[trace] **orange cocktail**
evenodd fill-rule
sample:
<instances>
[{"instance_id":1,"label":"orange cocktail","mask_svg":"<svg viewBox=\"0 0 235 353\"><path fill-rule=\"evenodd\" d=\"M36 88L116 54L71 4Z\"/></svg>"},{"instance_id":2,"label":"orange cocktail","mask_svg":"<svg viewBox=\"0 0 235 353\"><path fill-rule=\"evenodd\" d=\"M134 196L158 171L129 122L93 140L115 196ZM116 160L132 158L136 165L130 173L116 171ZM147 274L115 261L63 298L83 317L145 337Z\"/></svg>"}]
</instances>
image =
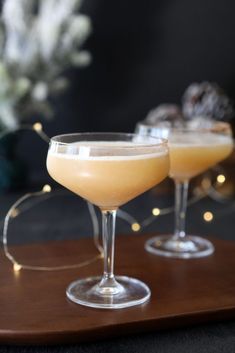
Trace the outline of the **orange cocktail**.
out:
<instances>
[{"instance_id":1,"label":"orange cocktail","mask_svg":"<svg viewBox=\"0 0 235 353\"><path fill-rule=\"evenodd\" d=\"M169 136L169 141L170 159L171 165L169 174L171 178L183 181L191 179L193 177L198 175L226 158L231 153L233 146L231 136L216 134L212 132L207 132L201 135L200 132L197 137L194 132L188 133L174 131Z\"/></svg>"},{"instance_id":2,"label":"orange cocktail","mask_svg":"<svg viewBox=\"0 0 235 353\"><path fill-rule=\"evenodd\" d=\"M164 152L158 152L153 149L149 148L149 150L138 148L139 149L132 148L134 143L93 142L88 145L96 150L96 155L90 155L86 156L86 147L83 143L80 155L74 154L66 154L62 153L63 145L60 152L60 150L55 153L49 151L47 161L47 168L50 175L58 182L70 190L96 205L105 209L107 209L120 206L162 181L167 175L169 168L169 160L168 153ZM114 155L109 155L110 147L116 145L117 149ZM125 145L124 152L121 147ZM78 143L76 148L79 148ZM120 147L120 152L117 151Z\"/></svg>"}]
</instances>

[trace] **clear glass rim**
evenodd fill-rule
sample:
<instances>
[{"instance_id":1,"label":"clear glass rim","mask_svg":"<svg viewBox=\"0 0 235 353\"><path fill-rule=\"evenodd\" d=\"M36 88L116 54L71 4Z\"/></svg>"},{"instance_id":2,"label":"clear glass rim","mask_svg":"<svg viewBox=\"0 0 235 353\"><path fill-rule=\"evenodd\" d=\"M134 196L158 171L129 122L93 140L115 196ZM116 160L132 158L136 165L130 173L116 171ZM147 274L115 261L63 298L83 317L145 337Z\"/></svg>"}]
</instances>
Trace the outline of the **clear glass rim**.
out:
<instances>
[{"instance_id":1,"label":"clear glass rim","mask_svg":"<svg viewBox=\"0 0 235 353\"><path fill-rule=\"evenodd\" d=\"M170 132L183 133L189 133L187 132L195 133L199 133L197 132L204 133L208 133L219 134L229 136L225 131L217 130L215 129L217 125L209 127L202 128L204 127L194 127L196 128L184 126L180 127L160 126L159 126L152 124L146 123L143 119L143 121L138 122L136 126L137 127L149 129L169 130ZM151 136L151 135L152 134L148 135Z\"/></svg>"},{"instance_id":2,"label":"clear glass rim","mask_svg":"<svg viewBox=\"0 0 235 353\"><path fill-rule=\"evenodd\" d=\"M79 133L74 133L62 134L54 136L50 139L50 143L55 143L61 145L69 145L75 142L87 142L98 141L94 138L100 136L106 137L105 136L109 137L113 136L117 137L120 136L120 138L121 142L125 142L124 138L122 141L121 137L133 137L140 138L140 137L144 139L149 140L149 144L147 141L136 145L131 146L131 145L127 146L123 145L124 146L110 146L110 148L117 148L130 149L134 148L135 149L139 147L143 148L144 147L156 147L167 146L168 140L165 138L148 135L145 136L137 133L132 133L112 132L83 132ZM94 136L93 140L79 140L72 142L67 142L59 141L62 139L67 137L71 137L71 139L74 135L74 138L81 136L79 137L89 137ZM93 147L96 148L104 148L104 146L97 146L97 145ZM112 141L110 140L106 139L108 140L106 141Z\"/></svg>"}]
</instances>

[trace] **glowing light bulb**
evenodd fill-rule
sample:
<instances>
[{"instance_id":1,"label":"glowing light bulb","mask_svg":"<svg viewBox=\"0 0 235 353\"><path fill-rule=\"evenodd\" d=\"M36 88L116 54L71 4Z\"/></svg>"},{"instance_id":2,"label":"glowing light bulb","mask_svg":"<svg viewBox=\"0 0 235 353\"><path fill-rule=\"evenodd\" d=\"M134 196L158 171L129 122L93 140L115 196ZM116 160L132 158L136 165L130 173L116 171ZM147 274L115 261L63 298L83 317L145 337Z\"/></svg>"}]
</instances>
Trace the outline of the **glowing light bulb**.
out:
<instances>
[{"instance_id":1,"label":"glowing light bulb","mask_svg":"<svg viewBox=\"0 0 235 353\"><path fill-rule=\"evenodd\" d=\"M211 222L212 221L214 217L212 212L208 211L204 213L203 216L204 220L207 222Z\"/></svg>"},{"instance_id":2,"label":"glowing light bulb","mask_svg":"<svg viewBox=\"0 0 235 353\"><path fill-rule=\"evenodd\" d=\"M223 174L219 174L217 177L217 182L221 184L223 184L225 182L226 178Z\"/></svg>"},{"instance_id":3,"label":"glowing light bulb","mask_svg":"<svg viewBox=\"0 0 235 353\"><path fill-rule=\"evenodd\" d=\"M46 193L51 192L51 186L47 184L46 185L45 184L42 190L42 191Z\"/></svg>"},{"instance_id":4,"label":"glowing light bulb","mask_svg":"<svg viewBox=\"0 0 235 353\"><path fill-rule=\"evenodd\" d=\"M160 211L161 212L159 208L154 208L152 209L152 213L155 217L156 216L160 215Z\"/></svg>"},{"instance_id":5,"label":"glowing light bulb","mask_svg":"<svg viewBox=\"0 0 235 353\"><path fill-rule=\"evenodd\" d=\"M33 124L33 129L36 131L42 131L42 124L38 122Z\"/></svg>"},{"instance_id":6,"label":"glowing light bulb","mask_svg":"<svg viewBox=\"0 0 235 353\"><path fill-rule=\"evenodd\" d=\"M141 226L140 227L139 223L133 223L131 226L132 230L136 232L140 230Z\"/></svg>"},{"instance_id":7,"label":"glowing light bulb","mask_svg":"<svg viewBox=\"0 0 235 353\"><path fill-rule=\"evenodd\" d=\"M14 272L19 272L22 268L22 266L20 264L16 263L14 263L13 268Z\"/></svg>"},{"instance_id":8,"label":"glowing light bulb","mask_svg":"<svg viewBox=\"0 0 235 353\"><path fill-rule=\"evenodd\" d=\"M19 211L17 208L14 208L12 209L10 214L12 218L14 218L18 216L20 212Z\"/></svg>"}]
</instances>

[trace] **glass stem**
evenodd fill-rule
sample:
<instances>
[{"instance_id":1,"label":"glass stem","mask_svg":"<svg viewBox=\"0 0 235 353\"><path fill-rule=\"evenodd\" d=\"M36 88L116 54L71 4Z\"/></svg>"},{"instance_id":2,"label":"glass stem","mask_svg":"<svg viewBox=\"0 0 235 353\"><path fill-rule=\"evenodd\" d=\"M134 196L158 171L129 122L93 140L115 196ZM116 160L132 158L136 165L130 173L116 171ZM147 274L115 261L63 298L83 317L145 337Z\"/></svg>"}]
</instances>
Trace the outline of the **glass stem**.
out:
<instances>
[{"instance_id":1,"label":"glass stem","mask_svg":"<svg viewBox=\"0 0 235 353\"><path fill-rule=\"evenodd\" d=\"M186 210L187 206L188 188L189 182L187 181L183 181L175 180L175 225L174 238L179 240L183 240L184 239L186 234L185 231L185 226Z\"/></svg>"},{"instance_id":2,"label":"glass stem","mask_svg":"<svg viewBox=\"0 0 235 353\"><path fill-rule=\"evenodd\" d=\"M101 210L102 214L102 234L103 240L104 262L104 270L102 278L100 282L97 287L98 292L103 295L111 295L115 294L120 293L121 287L115 279L114 274L114 254L115 232L116 210Z\"/></svg>"}]
</instances>

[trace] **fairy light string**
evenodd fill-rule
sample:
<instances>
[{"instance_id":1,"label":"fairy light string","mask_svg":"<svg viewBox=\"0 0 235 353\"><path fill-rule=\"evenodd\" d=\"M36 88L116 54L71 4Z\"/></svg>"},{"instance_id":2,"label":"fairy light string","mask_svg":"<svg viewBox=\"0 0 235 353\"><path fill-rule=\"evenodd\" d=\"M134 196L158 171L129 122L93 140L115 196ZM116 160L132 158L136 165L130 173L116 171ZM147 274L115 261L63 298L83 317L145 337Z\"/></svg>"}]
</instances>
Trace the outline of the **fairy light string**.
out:
<instances>
[{"instance_id":1,"label":"fairy light string","mask_svg":"<svg viewBox=\"0 0 235 353\"><path fill-rule=\"evenodd\" d=\"M5 255L12 263L14 272L18 272L22 269L30 270L43 271L53 271L70 269L75 268L79 268L90 264L98 260L103 258L103 249L100 243L99 238L99 226L98 221L93 204L87 203L88 208L91 218L93 229L93 239L95 247L98 251L98 254L90 259L82 262L70 265L56 266L40 266L30 265L24 264L20 262L14 257L10 251L8 244L8 235L9 225L11 221L27 210L32 208L32 203L27 207L23 207L22 204L27 200L34 197L38 198L47 194L47 198L51 197L51 186L47 184L40 191L27 193L21 197L11 206L6 215L3 224L3 234L2 238L3 246L3 250ZM49 143L50 139L43 130L43 125L39 122L37 122L32 125L26 124L22 125L17 128L13 130L6 130L0 133L0 139L10 134L18 132L23 130L27 130L34 131L41 139L47 143Z\"/></svg>"},{"instance_id":2,"label":"fairy light string","mask_svg":"<svg viewBox=\"0 0 235 353\"><path fill-rule=\"evenodd\" d=\"M40 191L27 193L18 199L9 209L3 222L3 235L2 239L3 243L3 250L5 255L12 263L14 272L18 272L22 269L28 270L45 271L51 271L64 270L86 266L98 260L103 258L103 248L100 243L99 234L99 223L94 206L88 202L87 203L88 210L90 215L93 229L93 242L98 254L90 259L79 263L59 266L40 266L24 264L18 261L11 253L8 244L8 234L10 222L24 212L33 207L32 203L23 207L24 202L33 198L36 198L40 203L40 197L43 196L45 200L52 197L51 185L46 184ZM219 192L220 187L226 182L226 176L220 171L217 175L215 184L213 183L207 173L202 180L200 186L194 188L194 196L188 200L188 205L189 207L207 196L217 202L226 202L230 201ZM174 206L163 208L154 207L151 211L151 214L141 222L127 212L121 209L118 209L117 216L129 224L132 231L137 232L143 231L147 227L154 222L160 217L174 212ZM37 122L32 125L24 124L13 130L6 130L0 134L0 139L4 137L8 134L24 130L34 131L44 142L49 143L50 139L43 130L43 125L39 122ZM214 212L207 210L202 215L202 219L206 222L212 222L215 218ZM231 202L230 206L235 208L235 202Z\"/></svg>"},{"instance_id":3,"label":"fairy light string","mask_svg":"<svg viewBox=\"0 0 235 353\"><path fill-rule=\"evenodd\" d=\"M70 265L55 266L42 266L30 265L24 264L18 261L11 253L8 246L8 234L9 224L11 220L19 216L23 212L20 212L20 207L24 202L30 198L35 197L39 197L51 192L51 188L50 185L45 185L40 191L28 193L21 197L12 205L8 211L4 221L3 234L3 249L6 256L13 264L13 270L17 272L22 269L42 271L50 271L63 270L82 267L91 264L99 259L103 258L103 250L99 242L99 234L97 226L98 222L94 214L92 213L93 233L93 238L95 247L98 251L98 255L95 256L85 261L78 263ZM93 213L92 206L93 205L89 205L89 210Z\"/></svg>"}]
</instances>

